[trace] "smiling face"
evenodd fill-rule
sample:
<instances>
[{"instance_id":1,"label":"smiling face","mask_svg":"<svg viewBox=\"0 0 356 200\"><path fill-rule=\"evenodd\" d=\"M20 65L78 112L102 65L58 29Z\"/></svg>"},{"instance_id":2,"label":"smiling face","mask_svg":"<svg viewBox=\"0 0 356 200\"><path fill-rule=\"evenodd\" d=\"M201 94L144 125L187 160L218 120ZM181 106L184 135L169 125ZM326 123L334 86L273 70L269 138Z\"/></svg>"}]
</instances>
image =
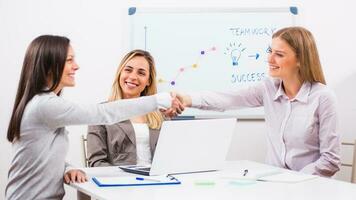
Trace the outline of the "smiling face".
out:
<instances>
[{"instance_id":1,"label":"smiling face","mask_svg":"<svg viewBox=\"0 0 356 200\"><path fill-rule=\"evenodd\" d=\"M72 47L70 46L69 46L64 68L63 71L60 82L58 86L55 90L55 93L57 93L65 87L74 87L75 85L75 74L79 67L76 62L75 59L75 55ZM51 82L51 80L48 81Z\"/></svg>"},{"instance_id":2,"label":"smiling face","mask_svg":"<svg viewBox=\"0 0 356 200\"><path fill-rule=\"evenodd\" d=\"M73 49L70 45L68 51L68 52L64 69L61 80L60 84L64 87L71 87L75 86L75 74L79 67L76 62L75 59L75 57Z\"/></svg>"},{"instance_id":3,"label":"smiling face","mask_svg":"<svg viewBox=\"0 0 356 200\"><path fill-rule=\"evenodd\" d=\"M283 80L287 80L293 78L299 78L299 62L296 56L296 54L290 46L283 40L277 37L272 39L272 43L270 51L268 57L269 70L269 74L270 76L275 78L279 78Z\"/></svg>"},{"instance_id":4,"label":"smiling face","mask_svg":"<svg viewBox=\"0 0 356 200\"><path fill-rule=\"evenodd\" d=\"M122 98L126 99L131 98L139 97L144 90L150 83L150 67L148 61L142 56L136 56L129 60L126 64L122 69L120 74L119 81L122 92Z\"/></svg>"}]
</instances>

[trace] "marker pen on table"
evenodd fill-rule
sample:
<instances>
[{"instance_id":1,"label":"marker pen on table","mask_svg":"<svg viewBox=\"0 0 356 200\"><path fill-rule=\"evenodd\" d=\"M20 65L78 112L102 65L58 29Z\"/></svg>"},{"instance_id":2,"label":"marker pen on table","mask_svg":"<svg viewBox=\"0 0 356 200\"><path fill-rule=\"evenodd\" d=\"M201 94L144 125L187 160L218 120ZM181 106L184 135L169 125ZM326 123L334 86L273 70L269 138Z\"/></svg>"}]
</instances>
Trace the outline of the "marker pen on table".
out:
<instances>
[{"instance_id":1,"label":"marker pen on table","mask_svg":"<svg viewBox=\"0 0 356 200\"><path fill-rule=\"evenodd\" d=\"M245 169L243 175L244 176L246 176L248 172L248 169Z\"/></svg>"},{"instance_id":2,"label":"marker pen on table","mask_svg":"<svg viewBox=\"0 0 356 200\"><path fill-rule=\"evenodd\" d=\"M136 180L143 181L149 181L158 182L162 182L160 180L148 178L138 177L136 177Z\"/></svg>"}]
</instances>

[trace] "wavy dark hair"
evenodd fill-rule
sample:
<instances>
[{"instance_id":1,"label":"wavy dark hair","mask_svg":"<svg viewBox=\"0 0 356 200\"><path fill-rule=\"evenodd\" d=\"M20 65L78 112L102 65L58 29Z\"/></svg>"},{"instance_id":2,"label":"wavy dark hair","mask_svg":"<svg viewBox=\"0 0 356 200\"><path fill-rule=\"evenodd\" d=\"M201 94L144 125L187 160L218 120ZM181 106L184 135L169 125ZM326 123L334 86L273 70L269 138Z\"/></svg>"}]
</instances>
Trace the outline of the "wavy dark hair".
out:
<instances>
[{"instance_id":1,"label":"wavy dark hair","mask_svg":"<svg viewBox=\"0 0 356 200\"><path fill-rule=\"evenodd\" d=\"M27 49L23 63L22 69L18 86L16 97L7 132L7 138L10 142L14 142L16 139L20 139L20 129L23 113L28 102L36 95L42 93L46 93L54 91L60 83L64 68L70 43L70 40L66 37L50 35L42 35L33 40Z\"/></svg>"}]
</instances>

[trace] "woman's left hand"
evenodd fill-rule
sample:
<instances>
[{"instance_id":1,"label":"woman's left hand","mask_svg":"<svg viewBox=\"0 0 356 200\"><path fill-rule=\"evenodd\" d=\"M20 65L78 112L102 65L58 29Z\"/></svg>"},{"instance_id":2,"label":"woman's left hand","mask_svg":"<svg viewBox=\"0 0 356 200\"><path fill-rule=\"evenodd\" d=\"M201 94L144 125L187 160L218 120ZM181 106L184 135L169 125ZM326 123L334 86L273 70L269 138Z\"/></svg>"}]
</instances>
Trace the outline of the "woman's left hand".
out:
<instances>
[{"instance_id":1,"label":"woman's left hand","mask_svg":"<svg viewBox=\"0 0 356 200\"><path fill-rule=\"evenodd\" d=\"M81 171L83 170L74 169L73 170L69 170L69 171L65 173L64 178L64 182L68 184L71 183L77 182L78 183L82 183L88 181L87 177L86 176L85 172Z\"/></svg>"}]
</instances>

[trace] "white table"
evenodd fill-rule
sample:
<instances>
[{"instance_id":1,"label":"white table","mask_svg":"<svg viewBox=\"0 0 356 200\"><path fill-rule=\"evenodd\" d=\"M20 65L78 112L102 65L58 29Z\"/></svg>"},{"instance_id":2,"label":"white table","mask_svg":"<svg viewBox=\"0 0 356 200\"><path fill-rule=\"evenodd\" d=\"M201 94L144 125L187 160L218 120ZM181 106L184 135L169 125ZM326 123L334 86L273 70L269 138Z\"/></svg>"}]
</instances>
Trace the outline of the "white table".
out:
<instances>
[{"instance_id":1,"label":"white table","mask_svg":"<svg viewBox=\"0 0 356 200\"><path fill-rule=\"evenodd\" d=\"M214 200L248 200L252 199L291 200L332 200L356 200L356 184L353 184L332 179L319 177L314 179L296 183L284 183L255 181L255 183L243 185L237 184L231 184L231 180L222 178L231 174L242 173L244 169L256 169L271 168L271 166L250 161L231 161L226 163L224 170L213 172L178 175L175 176L183 183L179 185L142 186L128 187L98 187L90 178L89 182L71 184L71 186L95 199L104 200L122 199L125 200L172 200L176 199L182 200L191 199ZM101 167L97 168L83 168L89 177L96 176L127 176L128 174L122 171L117 167ZM213 182L213 185L197 185L198 182Z\"/></svg>"}]
</instances>

